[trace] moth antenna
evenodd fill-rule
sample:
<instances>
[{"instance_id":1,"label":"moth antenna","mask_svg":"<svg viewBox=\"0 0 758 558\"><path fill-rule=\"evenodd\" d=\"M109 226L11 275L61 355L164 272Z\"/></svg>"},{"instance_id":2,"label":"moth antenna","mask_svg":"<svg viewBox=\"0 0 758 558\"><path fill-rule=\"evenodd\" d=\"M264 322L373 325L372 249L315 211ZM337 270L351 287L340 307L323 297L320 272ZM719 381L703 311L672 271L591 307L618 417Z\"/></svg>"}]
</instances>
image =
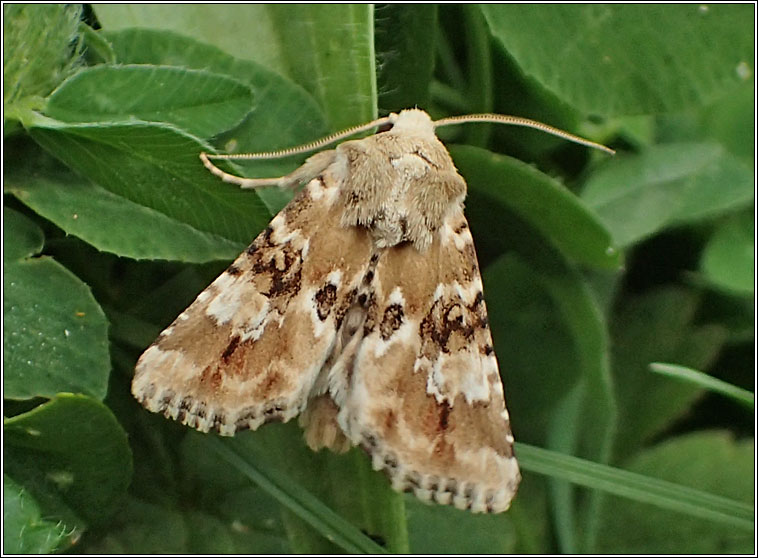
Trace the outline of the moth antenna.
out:
<instances>
[{"instance_id":1,"label":"moth antenna","mask_svg":"<svg viewBox=\"0 0 758 558\"><path fill-rule=\"evenodd\" d=\"M343 138L369 130L373 128L393 122L397 117L394 113L388 116L380 118L368 123L356 126L337 132L315 141L303 145L275 151L237 154L224 154L220 155L208 154L206 158L213 159L240 159L249 160L276 159L313 151L335 142Z\"/></svg>"},{"instance_id":2,"label":"moth antenna","mask_svg":"<svg viewBox=\"0 0 758 558\"><path fill-rule=\"evenodd\" d=\"M441 119L434 122L435 128L449 125L472 122L480 122L499 123L527 127L539 130L562 138L575 143L589 147L601 150L612 155L615 155L615 150L598 143L592 141L540 122L526 118L508 115L487 113L483 114L475 114L450 117Z\"/></svg>"},{"instance_id":3,"label":"moth antenna","mask_svg":"<svg viewBox=\"0 0 758 558\"><path fill-rule=\"evenodd\" d=\"M270 186L280 186L286 183L287 176L272 178L265 178L253 179L236 176L222 170L212 163L209 159L244 160L254 160L277 159L308 152L316 150L344 138L393 122L398 116L393 113L386 117L380 118L368 123L356 126L334 133L315 141L299 146L275 151L237 154L208 154L204 152L200 152L200 158L203 164L211 173L220 178L225 182L237 185L242 188L247 188L251 189Z\"/></svg>"}]
</instances>

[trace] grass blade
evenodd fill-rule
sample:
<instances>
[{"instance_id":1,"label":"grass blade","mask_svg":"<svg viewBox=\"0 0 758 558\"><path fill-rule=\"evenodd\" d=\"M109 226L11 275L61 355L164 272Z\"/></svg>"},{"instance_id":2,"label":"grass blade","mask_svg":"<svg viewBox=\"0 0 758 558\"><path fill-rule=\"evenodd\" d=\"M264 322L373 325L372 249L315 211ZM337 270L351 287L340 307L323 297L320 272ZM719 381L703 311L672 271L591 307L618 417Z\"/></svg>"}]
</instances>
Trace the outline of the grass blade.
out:
<instances>
[{"instance_id":1,"label":"grass blade","mask_svg":"<svg viewBox=\"0 0 758 558\"><path fill-rule=\"evenodd\" d=\"M674 364L654 362L649 365L650 370L657 373L683 381L689 382L695 385L726 396L731 398L746 406L752 410L754 409L754 394L746 390L723 381L696 370L686 367Z\"/></svg>"},{"instance_id":2,"label":"grass blade","mask_svg":"<svg viewBox=\"0 0 758 558\"><path fill-rule=\"evenodd\" d=\"M337 514L301 486L295 483L291 478L280 473L267 465L263 459L256 459L254 464L244 457L233 447L233 443L214 437L209 440L218 454L279 501L283 505L316 529L329 540L350 553L385 554L387 550L377 544L346 520Z\"/></svg>"},{"instance_id":3,"label":"grass blade","mask_svg":"<svg viewBox=\"0 0 758 558\"><path fill-rule=\"evenodd\" d=\"M658 479L528 445L516 443L516 451L523 469L537 473L567 480L576 484L689 515L723 523L750 530L754 528L754 507L748 504Z\"/></svg>"}]
</instances>

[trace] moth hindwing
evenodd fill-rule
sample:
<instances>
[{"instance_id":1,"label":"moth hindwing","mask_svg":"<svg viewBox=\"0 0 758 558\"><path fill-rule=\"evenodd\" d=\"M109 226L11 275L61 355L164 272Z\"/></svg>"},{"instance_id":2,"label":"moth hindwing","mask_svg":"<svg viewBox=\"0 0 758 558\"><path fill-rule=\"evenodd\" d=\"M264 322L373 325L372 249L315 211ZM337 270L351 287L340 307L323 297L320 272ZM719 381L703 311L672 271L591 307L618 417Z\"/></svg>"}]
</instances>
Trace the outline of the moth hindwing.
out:
<instances>
[{"instance_id":1,"label":"moth hindwing","mask_svg":"<svg viewBox=\"0 0 758 558\"><path fill-rule=\"evenodd\" d=\"M498 366L493 349L474 244L462 209L467 186L434 131L434 124L425 112L413 108L393 117L391 130L342 144L318 154L279 184L305 180L307 184L252 243L158 338L139 359L131 391L144 406L199 430L227 435L274 420L286 421L300 414L309 446L342 450L357 444L369 454L374 468L386 471L394 489L411 491L419 498L478 512L506 511L520 479Z\"/></svg>"}]
</instances>

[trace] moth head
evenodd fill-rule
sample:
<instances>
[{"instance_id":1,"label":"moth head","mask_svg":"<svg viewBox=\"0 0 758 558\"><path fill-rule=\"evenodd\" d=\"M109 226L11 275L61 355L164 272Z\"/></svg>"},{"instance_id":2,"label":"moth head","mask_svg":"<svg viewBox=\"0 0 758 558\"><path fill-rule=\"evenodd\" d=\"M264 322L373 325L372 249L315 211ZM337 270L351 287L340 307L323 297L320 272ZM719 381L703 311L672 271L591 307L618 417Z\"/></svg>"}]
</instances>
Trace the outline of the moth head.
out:
<instances>
[{"instance_id":1,"label":"moth head","mask_svg":"<svg viewBox=\"0 0 758 558\"><path fill-rule=\"evenodd\" d=\"M435 137L434 131L435 127L434 123L428 114L423 109L404 109L398 114L391 114L389 117L393 132L416 136Z\"/></svg>"}]
</instances>

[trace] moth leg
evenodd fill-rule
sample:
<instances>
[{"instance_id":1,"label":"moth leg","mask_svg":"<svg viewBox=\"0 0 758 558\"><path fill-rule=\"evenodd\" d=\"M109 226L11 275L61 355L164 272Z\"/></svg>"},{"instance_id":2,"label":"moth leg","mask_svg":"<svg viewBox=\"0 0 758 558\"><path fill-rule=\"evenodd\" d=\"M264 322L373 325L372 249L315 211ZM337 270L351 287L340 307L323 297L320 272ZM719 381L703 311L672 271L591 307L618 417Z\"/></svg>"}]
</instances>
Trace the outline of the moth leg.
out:
<instances>
[{"instance_id":1,"label":"moth leg","mask_svg":"<svg viewBox=\"0 0 758 558\"><path fill-rule=\"evenodd\" d=\"M211 162L209 156L204 152L200 152L199 158L208 171L219 178L224 182L230 183L246 189L248 188L252 189L269 186L276 186L286 177L268 178L253 179L241 177L228 173L219 168Z\"/></svg>"},{"instance_id":2,"label":"moth leg","mask_svg":"<svg viewBox=\"0 0 758 558\"><path fill-rule=\"evenodd\" d=\"M334 162L336 155L335 149L318 153L307 159L304 164L291 173L284 176L272 178L250 178L240 177L226 172L216 166L205 152L201 152L199 156L204 166L213 174L225 182L236 185L244 189L253 189L272 186L277 186L283 189L294 189L299 185L307 182L320 175ZM213 156L211 157L230 159L236 156Z\"/></svg>"},{"instance_id":3,"label":"moth leg","mask_svg":"<svg viewBox=\"0 0 758 558\"><path fill-rule=\"evenodd\" d=\"M334 149L317 153L307 159L304 164L289 174L277 179L276 185L283 189L295 189L298 185L307 183L324 172L330 165L335 162L337 152Z\"/></svg>"}]
</instances>

